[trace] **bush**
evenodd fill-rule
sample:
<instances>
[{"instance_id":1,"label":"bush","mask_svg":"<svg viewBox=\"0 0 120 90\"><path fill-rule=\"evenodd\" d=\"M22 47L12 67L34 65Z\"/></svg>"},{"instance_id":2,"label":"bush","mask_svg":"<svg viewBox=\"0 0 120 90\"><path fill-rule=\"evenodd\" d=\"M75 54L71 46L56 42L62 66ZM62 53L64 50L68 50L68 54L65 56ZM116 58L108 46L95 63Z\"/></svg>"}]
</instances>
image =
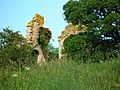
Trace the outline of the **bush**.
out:
<instances>
[{"instance_id":1,"label":"bush","mask_svg":"<svg viewBox=\"0 0 120 90\"><path fill-rule=\"evenodd\" d=\"M98 62L111 60L111 59L119 56L119 50L117 49L118 47L116 48L115 42L109 39L104 40L99 38L99 36L96 36L91 33L87 32L83 32L85 33L81 33L77 35L72 35L66 39L65 39L64 43L65 53L66 53L68 58L72 58L74 60L78 62Z\"/></svg>"},{"instance_id":2,"label":"bush","mask_svg":"<svg viewBox=\"0 0 120 90\"><path fill-rule=\"evenodd\" d=\"M64 43L65 53L67 53L67 57L70 57L74 60L78 60L76 61L82 62L79 60L83 60L81 61L86 62L88 56L87 52L88 53L86 49L86 47L88 43L86 43L87 41L86 42L87 38L86 40L86 34L85 36L83 32L81 35L75 35L77 36L72 35L66 39L65 39Z\"/></svg>"},{"instance_id":3,"label":"bush","mask_svg":"<svg viewBox=\"0 0 120 90\"><path fill-rule=\"evenodd\" d=\"M58 57L58 48L56 48L53 46L51 45L53 44L48 44L48 45L43 48L42 48L46 61L56 60Z\"/></svg>"},{"instance_id":4,"label":"bush","mask_svg":"<svg viewBox=\"0 0 120 90\"><path fill-rule=\"evenodd\" d=\"M32 55L31 53L32 49L27 43L26 45L26 41L24 37L21 37L23 36L18 33L20 32L13 32L11 29L7 28L2 30L4 31L2 32L0 32L0 46L1 44L0 49L0 67L9 68L7 67L12 67L16 68L28 66L31 64L29 63L33 63L33 59L34 60Z\"/></svg>"}]
</instances>

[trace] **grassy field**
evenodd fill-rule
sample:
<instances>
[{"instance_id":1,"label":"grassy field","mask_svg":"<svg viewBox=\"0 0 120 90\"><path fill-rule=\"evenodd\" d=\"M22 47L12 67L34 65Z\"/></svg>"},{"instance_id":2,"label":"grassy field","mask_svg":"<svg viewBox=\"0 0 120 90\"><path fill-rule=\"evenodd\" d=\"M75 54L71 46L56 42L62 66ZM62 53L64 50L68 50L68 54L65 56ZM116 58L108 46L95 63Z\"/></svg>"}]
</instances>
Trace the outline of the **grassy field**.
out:
<instances>
[{"instance_id":1,"label":"grassy field","mask_svg":"<svg viewBox=\"0 0 120 90\"><path fill-rule=\"evenodd\" d=\"M62 60L64 61L58 61L58 60L47 63L39 67L37 66L32 66L30 70L23 70L21 69L17 71L5 70L1 69L0 74L0 90L120 90L120 61L118 58L117 60L101 63L90 63L83 64L81 63L80 65L72 61Z\"/></svg>"}]
</instances>

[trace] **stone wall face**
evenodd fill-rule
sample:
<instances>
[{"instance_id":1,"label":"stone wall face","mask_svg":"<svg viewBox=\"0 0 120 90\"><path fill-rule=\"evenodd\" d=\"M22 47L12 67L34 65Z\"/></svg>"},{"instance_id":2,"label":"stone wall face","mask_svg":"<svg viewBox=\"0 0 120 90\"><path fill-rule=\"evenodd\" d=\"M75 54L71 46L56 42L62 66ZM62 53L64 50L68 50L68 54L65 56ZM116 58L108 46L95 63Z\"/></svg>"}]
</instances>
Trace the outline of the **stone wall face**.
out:
<instances>
[{"instance_id":1,"label":"stone wall face","mask_svg":"<svg viewBox=\"0 0 120 90\"><path fill-rule=\"evenodd\" d=\"M31 44L33 46L37 45L38 43L39 31L40 27L43 27L44 21L44 17L40 16L39 14L35 14L35 15L31 21L27 24L27 35L26 39L27 37L27 42Z\"/></svg>"}]
</instances>

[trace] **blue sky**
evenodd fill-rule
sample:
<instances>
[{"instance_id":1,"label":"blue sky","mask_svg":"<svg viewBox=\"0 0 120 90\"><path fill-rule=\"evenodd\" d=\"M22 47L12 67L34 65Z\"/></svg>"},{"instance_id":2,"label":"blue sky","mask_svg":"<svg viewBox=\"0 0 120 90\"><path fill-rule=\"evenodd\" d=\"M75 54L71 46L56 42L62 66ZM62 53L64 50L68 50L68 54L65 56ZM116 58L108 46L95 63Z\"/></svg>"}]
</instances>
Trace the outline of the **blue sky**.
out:
<instances>
[{"instance_id":1,"label":"blue sky","mask_svg":"<svg viewBox=\"0 0 120 90\"><path fill-rule=\"evenodd\" d=\"M39 13L40 15L44 16L44 27L45 27L49 28L52 32L52 39L55 39L53 40L55 41L51 40L51 43L56 47L58 47L57 37L60 35L62 30L63 30L67 23L65 22L63 16L64 18L63 11L63 5L69 0L0 0L0 31L2 31L2 28L8 27L8 26L15 31L20 31L25 38L26 34L26 24L31 20L35 13Z\"/></svg>"}]
</instances>

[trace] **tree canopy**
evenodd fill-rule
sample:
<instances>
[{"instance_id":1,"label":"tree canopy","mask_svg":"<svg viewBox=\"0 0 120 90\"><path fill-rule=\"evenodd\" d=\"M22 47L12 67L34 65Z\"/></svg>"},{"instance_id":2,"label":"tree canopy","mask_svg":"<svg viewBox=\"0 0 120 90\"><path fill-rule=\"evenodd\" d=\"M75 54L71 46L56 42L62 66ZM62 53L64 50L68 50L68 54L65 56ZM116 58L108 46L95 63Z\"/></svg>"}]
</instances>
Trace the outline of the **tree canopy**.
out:
<instances>
[{"instance_id":1,"label":"tree canopy","mask_svg":"<svg viewBox=\"0 0 120 90\"><path fill-rule=\"evenodd\" d=\"M31 53L32 53L32 49L31 46L30 46L26 43L26 39L20 34L19 34L18 30L17 32L13 32L10 28L6 28L2 30L4 31L2 32L0 32L0 67L5 67L3 68L10 66L10 67L12 66L18 68L20 65L20 67L24 67L26 65L28 66L32 63L30 62L34 62L34 60Z\"/></svg>"},{"instance_id":2,"label":"tree canopy","mask_svg":"<svg viewBox=\"0 0 120 90\"><path fill-rule=\"evenodd\" d=\"M97 51L98 52L102 50L102 52L107 52L107 53L111 51L114 52L114 55L117 51L118 53L120 49L119 45L120 47L120 0L78 0L69 0L63 7L65 18L66 21L69 22L73 23L75 25L85 25L87 28L87 33L83 35L86 35L86 39L90 41L86 41L85 39L79 39L84 37L82 36L73 36L73 38L71 37L72 40L69 40L70 38L65 42L66 44L64 45L69 45L74 42L74 45L76 49L77 47L73 39L76 38L78 38L75 40L83 40L86 46L84 51L87 52L85 51L89 48L91 48L92 51L93 49L92 53ZM81 48L85 48L83 47L81 46ZM81 45L80 42L79 44ZM69 44L68 43L68 42L69 41ZM67 48L66 50L68 50Z\"/></svg>"},{"instance_id":3,"label":"tree canopy","mask_svg":"<svg viewBox=\"0 0 120 90\"><path fill-rule=\"evenodd\" d=\"M97 32L97 34L102 34L106 33L106 34L111 32L115 32L116 30L120 30L120 1L118 0L81 0L77 1L73 0L71 0L67 2L63 7L65 18L68 22L71 22L75 25L79 24L83 24L87 26L91 30L93 30ZM116 34L118 34L117 31Z\"/></svg>"}]
</instances>

